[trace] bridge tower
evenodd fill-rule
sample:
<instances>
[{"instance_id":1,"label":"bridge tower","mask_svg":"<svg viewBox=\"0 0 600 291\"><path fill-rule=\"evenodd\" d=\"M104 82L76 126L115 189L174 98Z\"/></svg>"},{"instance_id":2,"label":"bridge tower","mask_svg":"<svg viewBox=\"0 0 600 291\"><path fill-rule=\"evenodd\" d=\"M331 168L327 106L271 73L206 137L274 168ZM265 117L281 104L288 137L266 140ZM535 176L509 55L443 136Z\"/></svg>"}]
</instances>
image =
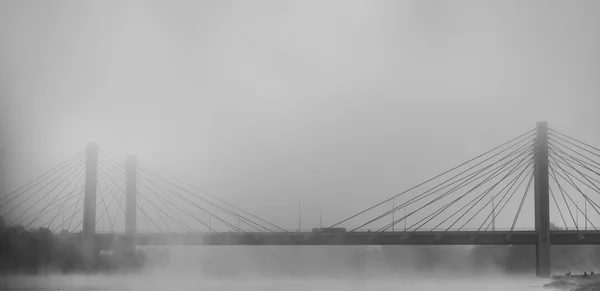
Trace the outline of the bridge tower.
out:
<instances>
[{"instance_id":1,"label":"bridge tower","mask_svg":"<svg viewBox=\"0 0 600 291\"><path fill-rule=\"evenodd\" d=\"M549 188L548 143L547 122L537 122L537 135L535 140L534 157L534 167L535 223L535 227L538 237L535 249L536 271L536 276L545 278L550 277L550 239L549 200Z\"/></svg>"},{"instance_id":2,"label":"bridge tower","mask_svg":"<svg viewBox=\"0 0 600 291\"><path fill-rule=\"evenodd\" d=\"M135 238L137 233L136 212L137 203L136 198L137 192L136 188L137 182L137 160L136 156L127 156L126 183L126 203L125 224L126 240L125 242L127 251L131 251L135 250L136 242Z\"/></svg>"},{"instance_id":3,"label":"bridge tower","mask_svg":"<svg viewBox=\"0 0 600 291\"><path fill-rule=\"evenodd\" d=\"M82 254L86 263L93 264L95 260L96 210L97 171L98 165L98 147L96 143L89 143L86 150L87 154L85 176L84 196L83 219L83 227L82 231L83 235L82 240Z\"/></svg>"}]
</instances>

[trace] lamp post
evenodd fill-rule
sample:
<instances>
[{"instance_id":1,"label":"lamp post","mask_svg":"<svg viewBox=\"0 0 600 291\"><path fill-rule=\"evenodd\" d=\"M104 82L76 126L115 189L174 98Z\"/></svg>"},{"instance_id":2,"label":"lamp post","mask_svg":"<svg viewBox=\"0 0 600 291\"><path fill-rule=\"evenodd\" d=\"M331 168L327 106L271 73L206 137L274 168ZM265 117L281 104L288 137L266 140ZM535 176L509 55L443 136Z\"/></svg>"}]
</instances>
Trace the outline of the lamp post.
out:
<instances>
[{"instance_id":1,"label":"lamp post","mask_svg":"<svg viewBox=\"0 0 600 291\"><path fill-rule=\"evenodd\" d=\"M320 206L321 205L317 205L319 212L319 229L322 229L322 210Z\"/></svg>"},{"instance_id":2,"label":"lamp post","mask_svg":"<svg viewBox=\"0 0 600 291\"><path fill-rule=\"evenodd\" d=\"M492 231L495 231L495 203L493 197L491 202L492 204Z\"/></svg>"},{"instance_id":3,"label":"lamp post","mask_svg":"<svg viewBox=\"0 0 600 291\"><path fill-rule=\"evenodd\" d=\"M301 232L301 207L300 200L298 200L298 232Z\"/></svg>"},{"instance_id":4,"label":"lamp post","mask_svg":"<svg viewBox=\"0 0 600 291\"><path fill-rule=\"evenodd\" d=\"M406 209L406 205L404 208L404 231L406 231L407 227L407 222Z\"/></svg>"},{"instance_id":5,"label":"lamp post","mask_svg":"<svg viewBox=\"0 0 600 291\"><path fill-rule=\"evenodd\" d=\"M575 227L578 228L579 223L578 214L579 210L578 205L578 201L576 201L576 218Z\"/></svg>"},{"instance_id":6,"label":"lamp post","mask_svg":"<svg viewBox=\"0 0 600 291\"><path fill-rule=\"evenodd\" d=\"M585 203L584 206L585 225L585 229L587 232L587 220L588 222L587 217L587 199L583 202Z\"/></svg>"}]
</instances>

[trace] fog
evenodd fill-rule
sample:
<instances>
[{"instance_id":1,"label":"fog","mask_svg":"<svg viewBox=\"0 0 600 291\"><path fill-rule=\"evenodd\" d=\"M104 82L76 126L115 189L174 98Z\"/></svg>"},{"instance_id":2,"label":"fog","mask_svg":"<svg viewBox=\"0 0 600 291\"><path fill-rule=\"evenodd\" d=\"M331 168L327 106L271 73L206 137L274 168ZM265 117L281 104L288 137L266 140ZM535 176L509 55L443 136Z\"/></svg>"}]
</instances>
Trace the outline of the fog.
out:
<instances>
[{"instance_id":1,"label":"fog","mask_svg":"<svg viewBox=\"0 0 600 291\"><path fill-rule=\"evenodd\" d=\"M255 1L159 2L155 1L43 2L3 1L0 5L0 94L2 101L3 163L7 192L22 185L94 141L116 156L137 155L140 161L163 172L175 175L286 228L298 224L290 213L301 199L315 225L318 204L323 208L325 221L331 223L399 192L534 127L537 121L548 120L549 126L593 144L600 144L598 125L599 30L598 3L591 1L565 3L558 1L504 1L496 3L461 1L456 3L377 1ZM345 207L338 207L343 196Z\"/></svg>"},{"instance_id":2,"label":"fog","mask_svg":"<svg viewBox=\"0 0 600 291\"><path fill-rule=\"evenodd\" d=\"M4 196L94 142L118 157L135 154L142 164L186 181L285 228L296 229L298 202L303 210L302 224L307 228L318 227L320 208L324 225L330 225L495 146L534 127L536 121L548 121L550 127L600 146L600 17L600 2L594 1L371 1L334 0L330 1L35 1L0 1L0 196ZM192 255L173 249L169 266L111 280L102 277L57 276L22 279L66 287L72 278L75 288L112 289L125 285L137 290L173 288L156 283L160 280L179 280L181 289L197 287L218 290L242 289L397 289L397 267L383 264L365 265L366 278L348 283L342 279L282 279L283 274L270 275L279 263L261 262L260 257L274 257L294 273L291 261L304 257L316 260L299 263L298 271L332 264L326 273L334 277L355 270L343 255L330 260L323 257L337 256L335 250L292 255L275 248L264 250L259 257L223 252L225 268L230 260L245 267L233 272L242 284L229 277L219 279L199 263L222 253L196 249ZM474 278L471 262L462 255L434 267L436 278L460 265L460 277ZM448 281L436 282L419 273L410 280L433 285L422 290L445 289ZM497 277L482 285L454 278L451 286L466 289L497 284ZM415 257L405 260L405 273L418 272ZM531 227L532 208L526 208L525 224L517 227ZM256 273L244 274L256 262L267 265ZM375 280L372 274L388 274L389 278ZM496 223L510 226L509 218ZM240 256L250 258L248 262L237 261ZM200 280L197 274L214 276ZM498 290L511 285L511 278ZM528 278L517 285L526 287Z\"/></svg>"},{"instance_id":3,"label":"fog","mask_svg":"<svg viewBox=\"0 0 600 291\"><path fill-rule=\"evenodd\" d=\"M470 247L391 247L397 255L393 258L383 253L381 247L308 246L304 247L285 246L279 247L211 247L182 246L178 247L146 247L151 262L144 270L131 273L117 273L89 275L76 274L61 275L51 272L35 277L25 275L12 277L10 281L2 281L3 285L18 290L38 288L68 290L169 290L175 288L179 290L230 290L242 288L248 290L280 289L297 290L396 290L437 290L449 288L456 290L528 290L532 287L538 287L549 280L534 278L531 273L519 274L508 274L492 266L476 270L471 264L469 255ZM444 254L441 259L422 258L431 249ZM163 258L166 250L168 259Z\"/></svg>"}]
</instances>

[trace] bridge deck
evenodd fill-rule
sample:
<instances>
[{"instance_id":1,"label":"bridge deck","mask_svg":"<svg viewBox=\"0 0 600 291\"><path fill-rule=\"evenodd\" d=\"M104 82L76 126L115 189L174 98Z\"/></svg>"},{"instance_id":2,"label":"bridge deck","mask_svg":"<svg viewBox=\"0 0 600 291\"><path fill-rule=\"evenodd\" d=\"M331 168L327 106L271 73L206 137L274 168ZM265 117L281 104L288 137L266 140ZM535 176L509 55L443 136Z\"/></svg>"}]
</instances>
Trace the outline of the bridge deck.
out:
<instances>
[{"instance_id":1,"label":"bridge deck","mask_svg":"<svg viewBox=\"0 0 600 291\"><path fill-rule=\"evenodd\" d=\"M258 233L240 233L236 232L222 233L136 234L137 245L533 245L537 243L537 233L533 231L515 231L510 234L504 231L488 232L462 231L444 232L438 231L418 231L413 233L395 232L386 232L380 233L368 232L328 233L302 232ZM555 231L550 234L551 245L600 244L600 231ZM107 246L119 241L123 238L123 234L98 234L96 242L103 246ZM61 236L76 240L81 238L79 234L66 234Z\"/></svg>"}]
</instances>

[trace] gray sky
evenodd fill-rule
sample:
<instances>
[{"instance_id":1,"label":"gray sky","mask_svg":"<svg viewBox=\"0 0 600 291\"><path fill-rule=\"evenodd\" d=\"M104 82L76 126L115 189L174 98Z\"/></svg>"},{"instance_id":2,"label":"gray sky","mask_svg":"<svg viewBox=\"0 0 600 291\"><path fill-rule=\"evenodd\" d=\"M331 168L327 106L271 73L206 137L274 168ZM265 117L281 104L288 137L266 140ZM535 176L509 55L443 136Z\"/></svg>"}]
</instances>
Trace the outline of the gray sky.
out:
<instances>
[{"instance_id":1,"label":"gray sky","mask_svg":"<svg viewBox=\"0 0 600 291\"><path fill-rule=\"evenodd\" d=\"M8 190L18 187L94 141L109 152L122 157L133 153L148 167L183 178L246 209L285 226L295 227L297 202L301 197L309 224L316 224L317 203L323 207L325 223L333 223L534 127L536 121L548 120L550 127L600 146L600 54L600 1L346 1L49 1L43 2L3 1L0 5L0 98L2 113L3 172Z\"/></svg>"}]
</instances>

